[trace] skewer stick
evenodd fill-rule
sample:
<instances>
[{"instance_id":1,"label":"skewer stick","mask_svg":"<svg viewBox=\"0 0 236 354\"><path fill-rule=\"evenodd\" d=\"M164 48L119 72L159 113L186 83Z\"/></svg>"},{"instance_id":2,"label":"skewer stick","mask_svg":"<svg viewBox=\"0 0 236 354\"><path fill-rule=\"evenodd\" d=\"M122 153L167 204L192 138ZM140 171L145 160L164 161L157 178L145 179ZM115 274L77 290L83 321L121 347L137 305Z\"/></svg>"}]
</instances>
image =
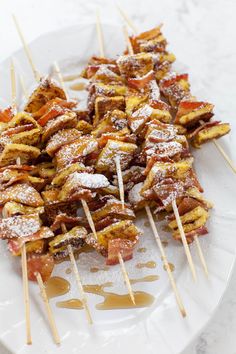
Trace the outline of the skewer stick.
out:
<instances>
[{"instance_id":1,"label":"skewer stick","mask_svg":"<svg viewBox=\"0 0 236 354\"><path fill-rule=\"evenodd\" d=\"M118 154L115 158L116 167L118 182L119 187L120 199L122 204L122 208L124 211L124 189L122 173L121 168L120 160L120 156Z\"/></svg>"},{"instance_id":2,"label":"skewer stick","mask_svg":"<svg viewBox=\"0 0 236 354\"><path fill-rule=\"evenodd\" d=\"M47 296L44 284L42 280L41 274L38 271L35 275L39 286L44 303L50 326L54 340L56 344L60 344L60 339L56 325L52 310Z\"/></svg>"},{"instance_id":3,"label":"skewer stick","mask_svg":"<svg viewBox=\"0 0 236 354\"><path fill-rule=\"evenodd\" d=\"M134 305L136 304L135 301L134 293L133 292L130 281L125 265L121 254L122 253L118 252L118 257L122 272L127 288L132 302Z\"/></svg>"},{"instance_id":4,"label":"skewer stick","mask_svg":"<svg viewBox=\"0 0 236 354\"><path fill-rule=\"evenodd\" d=\"M129 278L122 256L120 252L118 252L118 257L122 272L132 303L135 305L135 299L134 295ZM115 158L116 168L118 180L119 189L121 202L122 204L122 209L124 209L124 190L122 174L121 170L120 159L119 155L118 154ZM99 14L97 12L97 30L99 42L100 51L100 55L104 57L104 45L102 31Z\"/></svg>"},{"instance_id":5,"label":"skewer stick","mask_svg":"<svg viewBox=\"0 0 236 354\"><path fill-rule=\"evenodd\" d=\"M58 64L57 61L53 61L55 62L53 63L55 71L58 76L58 78L63 90L64 90L66 97L67 100L69 100L69 98L66 88L63 78L63 76L62 75Z\"/></svg>"},{"instance_id":6,"label":"skewer stick","mask_svg":"<svg viewBox=\"0 0 236 354\"><path fill-rule=\"evenodd\" d=\"M83 205L84 212L86 216L90 227L96 240L97 240L97 235L94 223L89 209L86 201L82 199L81 198L82 207Z\"/></svg>"},{"instance_id":7,"label":"skewer stick","mask_svg":"<svg viewBox=\"0 0 236 354\"><path fill-rule=\"evenodd\" d=\"M220 144L216 139L213 139L213 142L216 147L228 164L234 173L236 174L236 167L234 163L229 157L224 150Z\"/></svg>"},{"instance_id":8,"label":"skewer stick","mask_svg":"<svg viewBox=\"0 0 236 354\"><path fill-rule=\"evenodd\" d=\"M206 275L208 278L209 274L207 264L201 247L198 236L196 234L194 237L194 241L196 242L198 254L203 268Z\"/></svg>"},{"instance_id":9,"label":"skewer stick","mask_svg":"<svg viewBox=\"0 0 236 354\"><path fill-rule=\"evenodd\" d=\"M130 39L128 33L127 28L125 25L123 28L125 38L128 48L128 53L131 55L135 54L134 53L132 45L130 41Z\"/></svg>"},{"instance_id":10,"label":"skewer stick","mask_svg":"<svg viewBox=\"0 0 236 354\"><path fill-rule=\"evenodd\" d=\"M136 27L135 27L133 23L126 13L125 12L121 7L117 5L117 7L121 15L125 21L133 31L136 34L138 32Z\"/></svg>"},{"instance_id":11,"label":"skewer stick","mask_svg":"<svg viewBox=\"0 0 236 354\"><path fill-rule=\"evenodd\" d=\"M21 262L22 268L23 288L23 293L25 308L26 329L26 340L27 344L32 344L31 330L30 311L29 292L28 277L27 264L26 247L25 243L24 243L21 249Z\"/></svg>"},{"instance_id":12,"label":"skewer stick","mask_svg":"<svg viewBox=\"0 0 236 354\"><path fill-rule=\"evenodd\" d=\"M15 25L15 26L19 35L23 46L27 57L31 67L36 81L39 82L40 80L40 75L38 71L37 71L33 61L31 52L30 51L29 47L26 42L23 34L20 27L15 15L14 14L12 15Z\"/></svg>"},{"instance_id":13,"label":"skewer stick","mask_svg":"<svg viewBox=\"0 0 236 354\"><path fill-rule=\"evenodd\" d=\"M192 258L188 244L186 238L183 228L181 220L179 216L178 210L176 205L176 201L174 200L172 203L172 205L177 223L185 251L189 264L193 277L194 280L196 280L196 273ZM127 31L126 27L124 27L124 31L125 37L128 47L129 54L133 54L134 53L133 50ZM200 260L204 259L202 250L200 253L199 250L201 249L199 241L197 247L199 254ZM204 260L204 271L205 269L206 263Z\"/></svg>"},{"instance_id":14,"label":"skewer stick","mask_svg":"<svg viewBox=\"0 0 236 354\"><path fill-rule=\"evenodd\" d=\"M11 78L11 95L12 107L15 115L17 112L17 106L16 89L16 80L15 69L13 60L11 60L10 68Z\"/></svg>"},{"instance_id":15,"label":"skewer stick","mask_svg":"<svg viewBox=\"0 0 236 354\"><path fill-rule=\"evenodd\" d=\"M235 164L226 153L222 147L217 140L218 139L213 139L212 141L218 150L222 155L225 160L228 164L234 173L236 174L236 168ZM122 16L126 22L128 24L135 34L137 33L137 30L130 19L124 11L118 6L118 10L119 10ZM129 52L131 54L133 54L133 48L131 52L129 46L132 48L127 32L127 28L125 31L124 29L125 35L125 37L127 41ZM200 121L201 125L202 124L205 123ZM128 41L127 39L128 37Z\"/></svg>"},{"instance_id":16,"label":"skewer stick","mask_svg":"<svg viewBox=\"0 0 236 354\"><path fill-rule=\"evenodd\" d=\"M172 206L179 231L186 255L194 281L196 281L196 272L195 268L190 251L188 243L186 237L183 227L180 217L178 209L176 204L176 200L173 200L172 202Z\"/></svg>"},{"instance_id":17,"label":"skewer stick","mask_svg":"<svg viewBox=\"0 0 236 354\"><path fill-rule=\"evenodd\" d=\"M68 248L69 255L73 270L76 280L77 284L81 297L82 302L85 310L86 311L87 319L89 324L93 324L93 322L89 308L87 303L87 299L81 280L78 269L73 252L71 245L69 244L67 248Z\"/></svg>"},{"instance_id":18,"label":"skewer stick","mask_svg":"<svg viewBox=\"0 0 236 354\"><path fill-rule=\"evenodd\" d=\"M181 298L173 275L165 253L164 249L154 221L152 213L149 206L147 204L145 207L149 222L151 226L155 239L161 254L161 258L163 262L164 266L167 271L172 288L174 292L177 304L182 315L184 317L186 316L186 312Z\"/></svg>"},{"instance_id":19,"label":"skewer stick","mask_svg":"<svg viewBox=\"0 0 236 354\"><path fill-rule=\"evenodd\" d=\"M98 38L99 47L100 55L101 57L105 57L104 44L104 40L103 33L101 28L100 13L98 9L97 8L96 17L96 27Z\"/></svg>"},{"instance_id":20,"label":"skewer stick","mask_svg":"<svg viewBox=\"0 0 236 354\"><path fill-rule=\"evenodd\" d=\"M27 262L26 245L25 242L21 248L21 265L22 269L23 291L23 296L25 309L26 331L26 343L30 345L32 342L31 330L30 311L29 290ZM14 110L15 115L17 111L16 88L15 73L15 69L13 61L11 61L11 69L10 67L11 75L11 80L12 102L12 107ZM21 165L21 161L20 157L16 157L16 163L17 165Z\"/></svg>"},{"instance_id":21,"label":"skewer stick","mask_svg":"<svg viewBox=\"0 0 236 354\"><path fill-rule=\"evenodd\" d=\"M72 266L73 270L76 280L78 287L82 300L83 305L86 312L87 318L89 324L93 324L92 318L90 312L87 302L87 298L85 293L83 287L79 273L77 265L75 259L72 247L70 246L72 245L68 245L67 249L68 249L69 256ZM67 233L67 229L65 223L61 223L61 228L63 233Z\"/></svg>"}]
</instances>

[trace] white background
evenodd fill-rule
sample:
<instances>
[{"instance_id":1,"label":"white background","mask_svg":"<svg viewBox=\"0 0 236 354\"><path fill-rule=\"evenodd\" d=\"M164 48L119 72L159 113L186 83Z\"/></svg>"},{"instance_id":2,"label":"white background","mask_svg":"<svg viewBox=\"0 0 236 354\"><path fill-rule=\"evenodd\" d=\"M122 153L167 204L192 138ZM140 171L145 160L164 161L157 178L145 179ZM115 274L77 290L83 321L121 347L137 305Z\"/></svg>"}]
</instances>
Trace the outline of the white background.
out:
<instances>
[{"instance_id":1,"label":"white background","mask_svg":"<svg viewBox=\"0 0 236 354\"><path fill-rule=\"evenodd\" d=\"M164 30L172 49L180 61L190 65L190 76L197 77L199 85L193 89L197 95L218 103L216 110L219 119L226 120L236 118L236 102L235 98L236 90L235 82L236 78L236 0L154 0L134 1L120 0L119 4L129 13L137 28L147 29L161 22L165 23ZM0 0L1 9L0 30L0 39L1 47L0 62L21 46L11 16L12 12L17 16L27 40L30 41L43 33L89 20L95 18L96 9L100 7L102 21L120 23L120 18L116 8L116 2L105 0L88 1L78 0L8 0L4 1ZM200 334L195 342L183 354L236 354L236 271L234 271L229 287L219 308L205 330ZM232 178L236 177L232 173Z\"/></svg>"}]
</instances>

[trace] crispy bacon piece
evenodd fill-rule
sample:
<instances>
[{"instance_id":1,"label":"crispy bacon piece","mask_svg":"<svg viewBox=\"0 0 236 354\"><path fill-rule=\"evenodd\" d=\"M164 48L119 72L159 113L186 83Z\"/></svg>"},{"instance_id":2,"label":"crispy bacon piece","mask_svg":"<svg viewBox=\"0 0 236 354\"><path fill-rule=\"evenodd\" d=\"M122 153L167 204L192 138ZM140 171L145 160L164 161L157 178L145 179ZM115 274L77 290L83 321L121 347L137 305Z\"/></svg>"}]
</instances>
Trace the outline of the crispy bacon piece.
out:
<instances>
[{"instance_id":1,"label":"crispy bacon piece","mask_svg":"<svg viewBox=\"0 0 236 354\"><path fill-rule=\"evenodd\" d=\"M12 109L12 107L7 107L6 109L2 110L0 110L0 122L7 123L14 117L14 113Z\"/></svg>"},{"instance_id":2,"label":"crispy bacon piece","mask_svg":"<svg viewBox=\"0 0 236 354\"><path fill-rule=\"evenodd\" d=\"M56 118L48 121L44 127L43 133L42 136L42 141L45 142L55 133L62 129L73 128L75 128L77 124L77 116L75 112L69 111L67 112L66 112L62 115L57 116Z\"/></svg>"},{"instance_id":3,"label":"crispy bacon piece","mask_svg":"<svg viewBox=\"0 0 236 354\"><path fill-rule=\"evenodd\" d=\"M188 243L192 243L194 240L194 236L200 236L204 235L208 233L208 230L206 226L202 226L198 228L189 232L185 232L185 235ZM181 237L180 234L174 234L174 239L180 241L181 241Z\"/></svg>"},{"instance_id":4,"label":"crispy bacon piece","mask_svg":"<svg viewBox=\"0 0 236 354\"><path fill-rule=\"evenodd\" d=\"M163 206L167 207L168 206L172 203L172 201L184 195L184 184L180 181L176 181L171 178L167 178L157 183L153 188L153 189L163 205Z\"/></svg>"},{"instance_id":5,"label":"crispy bacon piece","mask_svg":"<svg viewBox=\"0 0 236 354\"><path fill-rule=\"evenodd\" d=\"M123 219L128 219L132 220L136 217L134 213L126 204L123 209L122 207L122 203L118 200L116 198L112 198L107 201L107 203L103 207L98 209L92 213L92 218L95 223L100 220L108 216L118 219L122 220Z\"/></svg>"},{"instance_id":6,"label":"crispy bacon piece","mask_svg":"<svg viewBox=\"0 0 236 354\"><path fill-rule=\"evenodd\" d=\"M48 78L43 78L45 79L41 79L39 86L34 90L29 99L25 107L24 108L25 111L33 114L33 113L37 112L41 108L49 101L56 98L60 98L64 100L66 99L66 97L65 93L62 88L57 85L56 82Z\"/></svg>"},{"instance_id":7,"label":"crispy bacon piece","mask_svg":"<svg viewBox=\"0 0 236 354\"><path fill-rule=\"evenodd\" d=\"M160 90L163 95L167 98L170 104L173 108L176 108L183 99L189 99L191 95L190 96L189 88L190 86L188 80L188 74L179 74L181 75L174 74L170 74L172 75L168 75L161 80L160 81Z\"/></svg>"},{"instance_id":8,"label":"crispy bacon piece","mask_svg":"<svg viewBox=\"0 0 236 354\"><path fill-rule=\"evenodd\" d=\"M212 116L214 115L213 110L214 106L211 104L206 102L188 101L184 101L184 100L179 103L177 114L173 123L180 124L189 128L195 126L200 120L205 121L209 121Z\"/></svg>"},{"instance_id":9,"label":"crispy bacon piece","mask_svg":"<svg viewBox=\"0 0 236 354\"><path fill-rule=\"evenodd\" d=\"M155 78L153 69L152 71L148 72L148 73L141 77L132 78L128 78L128 85L133 88L138 90L142 90L143 89Z\"/></svg>"},{"instance_id":10,"label":"crispy bacon piece","mask_svg":"<svg viewBox=\"0 0 236 354\"><path fill-rule=\"evenodd\" d=\"M207 122L188 134L188 136L191 141L192 145L196 148L200 148L201 145L211 140L219 138L229 133L230 131L230 125L227 123L222 123L219 121L215 121L213 122Z\"/></svg>"},{"instance_id":11,"label":"crispy bacon piece","mask_svg":"<svg viewBox=\"0 0 236 354\"><path fill-rule=\"evenodd\" d=\"M37 272L40 273L42 278L43 282L46 282L50 277L52 273L54 266L54 260L52 256L48 254L39 254L41 255L35 254L31 254L27 259L27 263L28 279L32 281L36 281L36 277L35 275Z\"/></svg>"},{"instance_id":12,"label":"crispy bacon piece","mask_svg":"<svg viewBox=\"0 0 236 354\"><path fill-rule=\"evenodd\" d=\"M51 120L61 115L65 114L68 110L63 107L57 106L58 105L54 105L42 116L38 119L38 123L43 127Z\"/></svg>"},{"instance_id":13,"label":"crispy bacon piece","mask_svg":"<svg viewBox=\"0 0 236 354\"><path fill-rule=\"evenodd\" d=\"M118 253L120 253L122 257L123 261L127 261L133 258L133 256L134 242L131 241L127 239L122 239L119 238L115 239L109 240L108 245L108 256L106 262L107 265L114 265L119 263Z\"/></svg>"},{"instance_id":14,"label":"crispy bacon piece","mask_svg":"<svg viewBox=\"0 0 236 354\"><path fill-rule=\"evenodd\" d=\"M167 42L161 32L161 25L158 26L148 31L146 31L140 34L135 36L131 36L130 39L134 53L145 52L163 52L165 49Z\"/></svg>"},{"instance_id":15,"label":"crispy bacon piece","mask_svg":"<svg viewBox=\"0 0 236 354\"><path fill-rule=\"evenodd\" d=\"M32 246L31 248L32 242L49 238L53 238L54 234L48 227L41 227L40 230L33 234L25 237L13 238L9 240L8 241L8 248L11 253L15 256L19 256L21 253L21 249L24 243L28 243L26 245L26 249L27 253L32 251ZM34 252L38 252L36 247L35 249L34 247ZM37 246L37 243L34 244ZM39 245L41 245L40 242Z\"/></svg>"},{"instance_id":16,"label":"crispy bacon piece","mask_svg":"<svg viewBox=\"0 0 236 354\"><path fill-rule=\"evenodd\" d=\"M44 115L49 111L50 111L53 106L55 106L55 105L65 109L71 109L73 108L78 104L74 101L70 101L64 100L60 98L56 98L49 101L37 111L32 114L35 119L38 119Z\"/></svg>"},{"instance_id":17,"label":"crispy bacon piece","mask_svg":"<svg viewBox=\"0 0 236 354\"><path fill-rule=\"evenodd\" d=\"M79 217L70 216L66 215L68 214L62 213L56 216L53 223L50 227L52 231L55 231L61 228L61 224L63 223L70 228L77 225L82 222L83 218Z\"/></svg>"}]
</instances>

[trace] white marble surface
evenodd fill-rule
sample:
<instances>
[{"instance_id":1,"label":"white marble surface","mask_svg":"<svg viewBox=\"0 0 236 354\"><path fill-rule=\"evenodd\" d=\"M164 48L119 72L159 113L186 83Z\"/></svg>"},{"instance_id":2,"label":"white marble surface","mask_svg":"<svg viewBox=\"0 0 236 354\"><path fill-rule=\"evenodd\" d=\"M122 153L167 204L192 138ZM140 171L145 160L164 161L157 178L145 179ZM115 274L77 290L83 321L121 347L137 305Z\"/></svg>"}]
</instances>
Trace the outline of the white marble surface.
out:
<instances>
[{"instance_id":1,"label":"white marble surface","mask_svg":"<svg viewBox=\"0 0 236 354\"><path fill-rule=\"evenodd\" d=\"M170 46L180 61L185 63L189 66L190 77L194 77L197 83L193 90L196 95L206 98L213 102L217 102L216 112L219 118L233 123L236 110L235 90L236 65L236 50L235 46L236 34L236 23L235 19L236 7L236 0L147 0L140 2L136 0L119 0L120 5L125 8L132 18L138 28L146 29L160 22L165 23L164 32L169 40ZM39 1L31 0L1 0L0 40L2 44L1 53L1 60L10 55L15 50L21 46L11 18L11 13L15 13L19 19L28 41L32 40L43 33L94 18L96 8L99 7L103 10L101 16L103 21L120 23L120 18L115 7L116 2L109 0L43 0ZM225 295L213 318L204 330L183 354L236 354L236 299L234 295L236 291L236 270L235 270ZM236 124L232 124L235 129Z\"/></svg>"}]
</instances>

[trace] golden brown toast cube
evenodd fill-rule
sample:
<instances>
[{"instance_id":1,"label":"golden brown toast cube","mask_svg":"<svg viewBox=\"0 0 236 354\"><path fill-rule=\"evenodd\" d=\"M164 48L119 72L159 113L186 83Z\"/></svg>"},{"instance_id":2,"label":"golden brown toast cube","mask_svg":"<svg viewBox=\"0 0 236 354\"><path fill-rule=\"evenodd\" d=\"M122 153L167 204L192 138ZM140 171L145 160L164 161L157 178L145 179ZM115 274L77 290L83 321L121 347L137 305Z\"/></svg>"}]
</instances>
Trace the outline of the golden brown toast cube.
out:
<instances>
[{"instance_id":1,"label":"golden brown toast cube","mask_svg":"<svg viewBox=\"0 0 236 354\"><path fill-rule=\"evenodd\" d=\"M63 129L54 134L47 143L46 148L47 153L51 156L55 156L54 155L62 146L71 142L78 139L81 135L81 134L77 129L71 128L73 129Z\"/></svg>"},{"instance_id":2,"label":"golden brown toast cube","mask_svg":"<svg viewBox=\"0 0 236 354\"><path fill-rule=\"evenodd\" d=\"M137 54L120 56L118 60L117 61L118 66L120 70L121 74L127 78L132 78L141 77L152 71L154 67L154 63L152 55L149 53L139 53Z\"/></svg>"},{"instance_id":3,"label":"golden brown toast cube","mask_svg":"<svg viewBox=\"0 0 236 354\"><path fill-rule=\"evenodd\" d=\"M112 111L116 109L119 110L124 111L125 107L125 100L123 96L116 96L114 97L97 97L95 101L95 113L94 126L98 126L97 125L107 112Z\"/></svg>"},{"instance_id":4,"label":"golden brown toast cube","mask_svg":"<svg viewBox=\"0 0 236 354\"><path fill-rule=\"evenodd\" d=\"M24 111L31 113L35 113L37 111L47 102L55 98L60 98L65 100L66 98L65 92L64 92L62 88L58 86L56 82L49 79L50 78L46 78L41 80L39 85L33 92L28 100L28 101L25 107L24 106Z\"/></svg>"},{"instance_id":5,"label":"golden brown toast cube","mask_svg":"<svg viewBox=\"0 0 236 354\"><path fill-rule=\"evenodd\" d=\"M4 148L0 155L0 166L4 166L8 165L13 164L16 162L16 158L19 157L21 161L21 164L26 164L31 161L36 159L40 154L40 150L38 148L23 144L9 144L4 147Z\"/></svg>"},{"instance_id":6,"label":"golden brown toast cube","mask_svg":"<svg viewBox=\"0 0 236 354\"><path fill-rule=\"evenodd\" d=\"M119 238L123 239L128 239L132 241L137 241L140 234L140 232L136 226L134 225L132 221L128 220L124 220L111 225L98 232L97 231L98 243L101 244L104 248L108 249L108 241L114 239Z\"/></svg>"},{"instance_id":7,"label":"golden brown toast cube","mask_svg":"<svg viewBox=\"0 0 236 354\"><path fill-rule=\"evenodd\" d=\"M219 138L229 133L231 129L229 124L227 123L222 123L214 126L206 127L201 130L196 134L191 142L194 147L196 148L200 148L201 145L211 140Z\"/></svg>"},{"instance_id":8,"label":"golden brown toast cube","mask_svg":"<svg viewBox=\"0 0 236 354\"><path fill-rule=\"evenodd\" d=\"M75 112L66 112L66 113L48 121L43 130L42 139L43 142L47 141L52 135L62 129L75 128L77 124L77 116Z\"/></svg>"},{"instance_id":9,"label":"golden brown toast cube","mask_svg":"<svg viewBox=\"0 0 236 354\"><path fill-rule=\"evenodd\" d=\"M106 145L102 150L99 156L96 164L96 168L98 172L103 172L107 171L114 172L116 171L116 164L115 160L116 156L119 156L120 160L121 169L123 170L127 168L132 159L137 148L137 145L131 143L127 143L119 141L112 140L108 140L107 144Z\"/></svg>"}]
</instances>

